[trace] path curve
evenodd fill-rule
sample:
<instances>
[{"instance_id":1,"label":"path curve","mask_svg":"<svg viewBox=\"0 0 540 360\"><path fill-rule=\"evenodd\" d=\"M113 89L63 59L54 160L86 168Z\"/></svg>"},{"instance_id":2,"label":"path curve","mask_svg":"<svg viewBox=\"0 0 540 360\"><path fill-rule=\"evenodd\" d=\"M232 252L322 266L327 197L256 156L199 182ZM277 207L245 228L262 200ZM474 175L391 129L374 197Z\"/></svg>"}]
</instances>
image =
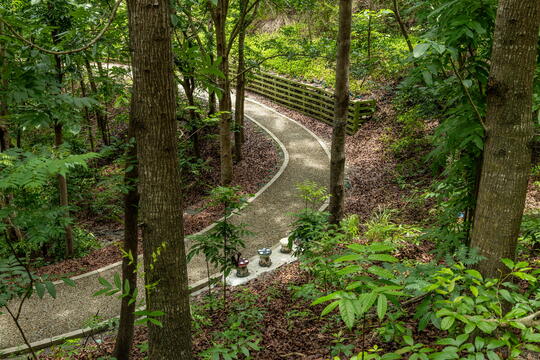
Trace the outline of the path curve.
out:
<instances>
[{"instance_id":1,"label":"path curve","mask_svg":"<svg viewBox=\"0 0 540 360\"><path fill-rule=\"evenodd\" d=\"M236 216L234 221L247 223L254 236L246 240L247 247L243 252L243 256L250 257L256 254L256 249L263 247L271 247L288 234L291 219L290 214L303 208L303 203L298 199L297 184L307 180L313 181L321 185L328 186L329 153L322 140L301 124L250 98L246 98L245 107L245 116L270 133L272 137L285 147L288 160L272 180L256 194L257 196L241 214ZM92 272L75 277L78 285L74 288L58 284L58 299L47 297L41 300L35 297L28 300L21 315L21 324L30 342L46 339L85 327L90 319L96 314L105 319L111 318L118 315L120 302L116 297L92 297L93 293L101 288L97 280L98 276L112 279L115 272L121 272L118 262ZM23 344L23 342L15 326L7 315L0 315L0 350ZM194 284L203 281L206 276L204 260L200 257L194 259L188 266L189 283Z\"/></svg>"}]
</instances>

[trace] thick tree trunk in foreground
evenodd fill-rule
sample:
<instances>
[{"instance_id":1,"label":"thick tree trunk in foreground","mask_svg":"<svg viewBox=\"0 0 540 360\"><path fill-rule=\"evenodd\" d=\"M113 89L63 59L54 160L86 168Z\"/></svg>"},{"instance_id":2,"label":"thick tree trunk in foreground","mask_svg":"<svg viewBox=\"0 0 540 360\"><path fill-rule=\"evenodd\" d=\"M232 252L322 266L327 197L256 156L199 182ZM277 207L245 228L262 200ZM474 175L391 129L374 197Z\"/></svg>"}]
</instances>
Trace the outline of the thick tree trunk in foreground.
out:
<instances>
[{"instance_id":1,"label":"thick tree trunk in foreground","mask_svg":"<svg viewBox=\"0 0 540 360\"><path fill-rule=\"evenodd\" d=\"M138 207L139 197L137 187L138 173L137 158L137 149L135 139L135 126L131 120L129 124L128 134L129 144L126 153L126 161L125 168L124 183L128 190L124 198L124 230L123 251L130 256L123 255L122 264L122 272L123 284L129 283L129 296L122 298L120 316L119 327L115 344L114 355L117 360L128 360L133 339L136 301L131 301L134 297L137 284L138 242Z\"/></svg>"},{"instance_id":2,"label":"thick tree trunk in foreground","mask_svg":"<svg viewBox=\"0 0 540 360\"><path fill-rule=\"evenodd\" d=\"M347 119L349 102L349 76L350 54L352 10L352 0L340 0L339 9L339 21L338 42L336 71L335 104L334 123L332 137L330 175L330 222L336 224L343 218L344 206L344 181L345 159L345 146Z\"/></svg>"},{"instance_id":3,"label":"thick tree trunk in foreground","mask_svg":"<svg viewBox=\"0 0 540 360\"><path fill-rule=\"evenodd\" d=\"M540 1L500 0L496 20L490 71L487 94L486 137L483 163L471 241L471 247L480 249L480 254L487 258L477 266L485 276L496 276L506 271L499 259L504 258L515 259L516 244L522 217L531 163L531 143L533 134L532 111L532 88L536 62L538 34L540 23Z\"/></svg>"},{"instance_id":4,"label":"thick tree trunk in foreground","mask_svg":"<svg viewBox=\"0 0 540 360\"><path fill-rule=\"evenodd\" d=\"M168 0L128 0L128 12L133 71L133 92L130 116L136 127L137 156L139 168L139 221L143 239L147 311L162 311L166 314L158 318L163 327L149 324L149 360L191 360L191 323L183 231L183 221L179 164L177 154L176 87L173 75L173 59L171 46L170 7Z\"/></svg>"},{"instance_id":5,"label":"thick tree trunk in foreground","mask_svg":"<svg viewBox=\"0 0 540 360\"><path fill-rule=\"evenodd\" d=\"M221 181L222 185L227 185L231 184L233 173L231 130L231 112L232 108L230 92L229 65L226 32L226 21L229 4L229 0L218 0L217 4L212 10L212 15L215 27L217 55L221 60L219 67L224 76L218 79L218 85L222 91L221 97L219 103L219 111L221 112L219 128L220 132L220 151Z\"/></svg>"}]
</instances>

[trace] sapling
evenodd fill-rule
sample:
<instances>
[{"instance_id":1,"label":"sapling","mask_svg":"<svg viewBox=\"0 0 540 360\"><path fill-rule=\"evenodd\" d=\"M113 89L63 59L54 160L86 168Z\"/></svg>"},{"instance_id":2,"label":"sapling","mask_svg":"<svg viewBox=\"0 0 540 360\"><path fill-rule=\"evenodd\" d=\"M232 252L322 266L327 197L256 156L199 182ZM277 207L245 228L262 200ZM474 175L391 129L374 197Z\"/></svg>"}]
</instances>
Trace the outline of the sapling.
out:
<instances>
[{"instance_id":1,"label":"sapling","mask_svg":"<svg viewBox=\"0 0 540 360\"><path fill-rule=\"evenodd\" d=\"M226 187L220 186L213 189L210 193L210 201L209 206L219 206L223 208L223 217L215 223L215 226L203 234L191 237L193 244L187 256L190 262L196 254L204 254L207 267L207 271L209 286L210 287L210 264L218 268L223 277L223 305L226 306L226 278L236 266L240 253L240 249L246 247L242 238L247 235L251 234L246 228L246 223L234 224L230 221L230 217L237 211L241 210L247 203L245 195L241 194L239 187Z\"/></svg>"}]
</instances>

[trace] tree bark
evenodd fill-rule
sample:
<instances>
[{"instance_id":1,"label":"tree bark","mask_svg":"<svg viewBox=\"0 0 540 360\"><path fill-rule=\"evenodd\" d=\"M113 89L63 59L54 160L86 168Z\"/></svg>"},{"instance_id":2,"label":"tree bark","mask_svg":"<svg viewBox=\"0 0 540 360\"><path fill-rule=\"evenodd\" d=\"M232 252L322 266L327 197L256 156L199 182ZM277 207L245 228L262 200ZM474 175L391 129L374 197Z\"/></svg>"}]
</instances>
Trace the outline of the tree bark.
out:
<instances>
[{"instance_id":1,"label":"tree bark","mask_svg":"<svg viewBox=\"0 0 540 360\"><path fill-rule=\"evenodd\" d=\"M126 161L125 168L124 183L128 190L124 198L124 233L123 248L128 257L124 256L122 260L122 272L123 284L129 283L129 290L128 297L122 297L119 325L114 352L114 357L119 360L128 360L133 341L136 301L131 301L135 296L135 291L137 287L138 240L138 211L139 195L137 190L138 168L136 159L137 155L137 149L135 139L135 124L130 120L128 131L128 148L126 152Z\"/></svg>"},{"instance_id":2,"label":"tree bark","mask_svg":"<svg viewBox=\"0 0 540 360\"><path fill-rule=\"evenodd\" d=\"M221 184L225 186L231 184L233 173L232 151L231 130L231 113L232 108L230 92L229 67L229 62L226 33L226 20L228 12L229 0L218 0L217 5L213 7L212 12L216 36L216 46L217 54L221 61L219 67L224 76L218 79L218 85L222 91L221 97L219 102L220 120L219 128L220 148Z\"/></svg>"},{"instance_id":3,"label":"tree bark","mask_svg":"<svg viewBox=\"0 0 540 360\"><path fill-rule=\"evenodd\" d=\"M330 179L330 223L337 224L343 218L344 206L344 182L345 160L345 146L347 119L349 102L349 77L350 55L351 32L352 10L352 0L340 0L339 7L339 23L336 71L335 102L334 124L333 128L331 150Z\"/></svg>"},{"instance_id":4,"label":"tree bark","mask_svg":"<svg viewBox=\"0 0 540 360\"><path fill-rule=\"evenodd\" d=\"M394 10L393 8L395 18L400 28L400 30L407 44L408 48L411 53L413 53L413 48L412 43L409 37L407 29L401 18L401 17L397 0L393 0L393 2Z\"/></svg>"},{"instance_id":5,"label":"tree bark","mask_svg":"<svg viewBox=\"0 0 540 360\"><path fill-rule=\"evenodd\" d=\"M525 199L531 164L531 143L533 135L532 108L533 82L537 53L538 35L540 24L540 1L500 0L496 19L490 70L487 93L486 140L484 147L484 155L471 241L471 246L478 249L486 259L477 266L486 277L496 276L507 270L500 261L501 258L515 258L517 240L524 208Z\"/></svg>"},{"instance_id":6,"label":"tree bark","mask_svg":"<svg viewBox=\"0 0 540 360\"><path fill-rule=\"evenodd\" d=\"M173 71L173 58L171 46L170 5L168 0L128 0L128 15L133 67L133 90L130 116L136 127L137 157L139 168L139 221L142 232L146 291L146 305L148 311L164 311L164 315L158 318L163 327L149 323L149 359L170 359L191 360L191 323L187 272L183 231L183 216L179 165L177 154L176 88Z\"/></svg>"},{"instance_id":7,"label":"tree bark","mask_svg":"<svg viewBox=\"0 0 540 360\"><path fill-rule=\"evenodd\" d=\"M94 132L88 108L86 107L85 106L84 111L87 129L88 131L88 139L90 144L90 148L91 152L95 152ZM82 97L86 97L87 96L86 85L81 75L80 84ZM80 72L81 74L82 76L82 72Z\"/></svg>"},{"instance_id":8,"label":"tree bark","mask_svg":"<svg viewBox=\"0 0 540 360\"><path fill-rule=\"evenodd\" d=\"M10 146L9 128L7 119L8 111L7 104L4 98L0 96L0 152L6 151ZM7 62L5 56L5 49L3 41L0 41L0 88L3 92L7 90L7 79L5 78ZM3 23L0 23L0 35L2 35L4 31L4 27Z\"/></svg>"},{"instance_id":9,"label":"tree bark","mask_svg":"<svg viewBox=\"0 0 540 360\"><path fill-rule=\"evenodd\" d=\"M102 110L98 108L95 111L96 121L101 134L102 141L105 146L109 146L110 144L108 130L107 119L104 114ZM98 95L98 90L97 86L91 65L88 59L85 57L85 65L88 75L89 84L93 94L96 96Z\"/></svg>"},{"instance_id":10,"label":"tree bark","mask_svg":"<svg viewBox=\"0 0 540 360\"><path fill-rule=\"evenodd\" d=\"M59 198L60 206L68 208L69 204L68 197L67 181L65 176L59 174L57 177L59 193ZM68 224L65 229L66 256L70 257L74 255L73 235L72 226ZM57 149L63 144L63 124L57 121L53 124L55 139L54 144ZM63 72L62 59L58 54L54 56L56 64L57 78L60 87L62 87L63 81ZM58 39L57 35L54 30L52 34L54 44L58 44ZM69 210L67 210L65 215L69 216Z\"/></svg>"},{"instance_id":11,"label":"tree bark","mask_svg":"<svg viewBox=\"0 0 540 360\"><path fill-rule=\"evenodd\" d=\"M68 196L67 181L65 176L61 175L57 175L59 194L60 205L67 208L69 205ZM66 253L67 257L71 257L74 253L73 236L72 226L68 224L65 228L65 233ZM63 144L63 125L60 123L54 123L55 147L58 148ZM69 216L69 211L68 209L66 215Z\"/></svg>"},{"instance_id":12,"label":"tree bark","mask_svg":"<svg viewBox=\"0 0 540 360\"><path fill-rule=\"evenodd\" d=\"M236 82L235 117L235 161L242 161L242 146L245 141L244 116L245 86L245 53L244 55L246 29L249 23L246 19L246 15L249 0L240 0L240 29L238 35L238 62Z\"/></svg>"}]
</instances>

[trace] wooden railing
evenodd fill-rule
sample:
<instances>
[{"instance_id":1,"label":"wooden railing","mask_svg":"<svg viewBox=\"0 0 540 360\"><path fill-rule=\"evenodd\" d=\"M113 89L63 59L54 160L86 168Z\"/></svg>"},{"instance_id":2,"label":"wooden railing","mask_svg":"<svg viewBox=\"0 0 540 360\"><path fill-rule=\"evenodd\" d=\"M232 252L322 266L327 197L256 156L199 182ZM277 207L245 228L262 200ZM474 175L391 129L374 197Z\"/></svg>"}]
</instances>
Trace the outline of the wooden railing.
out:
<instances>
[{"instance_id":1,"label":"wooden railing","mask_svg":"<svg viewBox=\"0 0 540 360\"><path fill-rule=\"evenodd\" d=\"M253 92L268 98L284 106L302 113L329 125L333 125L334 113L334 94L326 90L292 80L265 72L258 71L246 73L246 89ZM363 122L369 119L374 113L376 106L375 100L351 100L349 107L347 134L352 135L356 133ZM234 72L231 72L231 79L235 77Z\"/></svg>"}]
</instances>

